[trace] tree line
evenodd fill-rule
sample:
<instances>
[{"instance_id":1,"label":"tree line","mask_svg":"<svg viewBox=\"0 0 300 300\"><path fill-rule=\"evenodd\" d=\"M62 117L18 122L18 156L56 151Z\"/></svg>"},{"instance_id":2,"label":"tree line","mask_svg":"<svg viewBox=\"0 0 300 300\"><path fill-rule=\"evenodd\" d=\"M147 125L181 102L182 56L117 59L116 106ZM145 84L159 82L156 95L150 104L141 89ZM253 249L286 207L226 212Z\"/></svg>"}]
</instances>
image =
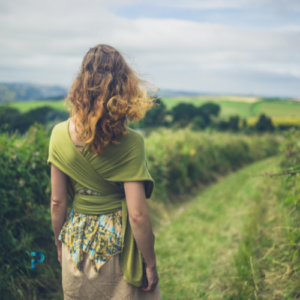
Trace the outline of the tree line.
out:
<instances>
[{"instance_id":1,"label":"tree line","mask_svg":"<svg viewBox=\"0 0 300 300\"><path fill-rule=\"evenodd\" d=\"M136 127L144 128L151 127L159 127L161 126L177 128L182 128L189 126L194 130L202 130L207 128L211 128L222 131L240 131L242 130L246 132L271 132L275 130L275 126L272 122L271 118L263 114L260 115L257 122L254 126L249 126L246 119L243 119L238 116L230 116L228 119L220 118L221 106L212 102L208 102L198 107L195 106L191 103L180 103L169 110L161 99L157 97L156 101L156 105L146 113L145 117L138 123ZM290 128L292 126L279 126L281 130Z\"/></svg>"},{"instance_id":2,"label":"tree line","mask_svg":"<svg viewBox=\"0 0 300 300\"><path fill-rule=\"evenodd\" d=\"M275 126L272 122L271 118L262 113L258 118L258 120L254 126L249 126L246 119L243 119L238 116L230 116L228 119L220 118L221 106L212 102L207 102L200 106L196 106L191 103L180 103L169 110L161 99L156 97L156 103L146 114L144 118L137 123L130 123L130 127L137 129L164 127L177 129L190 126L192 130L202 130L209 128L221 131L230 131L235 132L242 131L246 133L257 132L271 132L275 130ZM0 126L2 130L11 132L17 130L22 134L26 132L30 126L37 122L44 125L58 118L61 121L68 119L69 115L67 111L62 111L54 109L48 106L36 108L22 114L18 109L3 105L0 109ZM284 130L296 126L280 125L277 129Z\"/></svg>"}]
</instances>

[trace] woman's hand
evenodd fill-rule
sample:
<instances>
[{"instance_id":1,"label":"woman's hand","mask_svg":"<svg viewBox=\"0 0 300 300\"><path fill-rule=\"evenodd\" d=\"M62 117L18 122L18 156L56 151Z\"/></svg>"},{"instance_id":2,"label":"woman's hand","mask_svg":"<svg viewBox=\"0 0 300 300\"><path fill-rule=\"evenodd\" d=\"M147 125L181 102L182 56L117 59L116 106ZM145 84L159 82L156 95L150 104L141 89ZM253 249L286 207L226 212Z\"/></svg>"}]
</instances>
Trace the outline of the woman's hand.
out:
<instances>
[{"instance_id":1,"label":"woman's hand","mask_svg":"<svg viewBox=\"0 0 300 300\"><path fill-rule=\"evenodd\" d=\"M61 266L62 266L62 243L60 242L61 243L57 243L57 244L56 247L57 245L58 256L58 260Z\"/></svg>"},{"instance_id":2,"label":"woman's hand","mask_svg":"<svg viewBox=\"0 0 300 300\"><path fill-rule=\"evenodd\" d=\"M147 292L153 292L155 289L158 283L159 279L157 271L156 266L152 268L150 268L146 267L146 273L147 281L146 283L145 281L146 287L142 287L141 290Z\"/></svg>"}]
</instances>

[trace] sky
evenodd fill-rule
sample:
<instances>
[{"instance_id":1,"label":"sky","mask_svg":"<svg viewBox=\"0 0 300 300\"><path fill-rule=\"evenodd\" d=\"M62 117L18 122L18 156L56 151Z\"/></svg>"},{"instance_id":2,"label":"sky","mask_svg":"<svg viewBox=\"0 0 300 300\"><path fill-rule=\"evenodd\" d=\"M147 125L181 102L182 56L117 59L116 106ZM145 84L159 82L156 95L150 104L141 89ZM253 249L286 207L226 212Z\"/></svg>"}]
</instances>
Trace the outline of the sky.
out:
<instances>
[{"instance_id":1,"label":"sky","mask_svg":"<svg viewBox=\"0 0 300 300\"><path fill-rule=\"evenodd\" d=\"M131 67L158 89L187 91L214 94L253 95L276 97L300 97L300 0L133 0L53 0L49 1L27 0L1 0L0 5L0 82L23 82L40 84L70 86L80 67L83 57L90 48L98 44L109 44L121 52Z\"/></svg>"}]
</instances>

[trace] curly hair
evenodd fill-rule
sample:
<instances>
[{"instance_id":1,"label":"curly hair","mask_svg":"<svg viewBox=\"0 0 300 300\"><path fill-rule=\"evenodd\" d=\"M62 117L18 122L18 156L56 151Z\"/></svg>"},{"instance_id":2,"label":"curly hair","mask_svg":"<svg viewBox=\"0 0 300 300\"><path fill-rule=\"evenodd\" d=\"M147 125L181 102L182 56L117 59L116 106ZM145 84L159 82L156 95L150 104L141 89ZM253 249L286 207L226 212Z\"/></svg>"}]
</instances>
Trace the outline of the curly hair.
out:
<instances>
[{"instance_id":1,"label":"curly hair","mask_svg":"<svg viewBox=\"0 0 300 300\"><path fill-rule=\"evenodd\" d=\"M131 121L137 121L145 116L146 111L152 107L155 103L155 98L148 94L147 89L149 83L139 78L132 68L130 68L119 51L108 45L100 44L90 49L84 57L82 63L81 67L75 79L72 84L71 89L66 99L66 104L70 104L69 109L70 118L76 115L75 120L75 130L82 142L88 145L88 150L93 153L100 155L108 143L118 144L118 141L123 135L128 134L128 119Z\"/></svg>"}]
</instances>

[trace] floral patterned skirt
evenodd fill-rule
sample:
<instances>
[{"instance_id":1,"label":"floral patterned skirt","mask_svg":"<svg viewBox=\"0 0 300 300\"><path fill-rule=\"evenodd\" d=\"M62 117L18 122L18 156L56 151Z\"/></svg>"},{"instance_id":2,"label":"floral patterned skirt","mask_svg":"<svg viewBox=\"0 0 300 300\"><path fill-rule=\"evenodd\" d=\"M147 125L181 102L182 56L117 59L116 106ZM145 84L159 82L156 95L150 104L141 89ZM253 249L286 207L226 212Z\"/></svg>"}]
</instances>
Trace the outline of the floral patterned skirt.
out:
<instances>
[{"instance_id":1,"label":"floral patterned skirt","mask_svg":"<svg viewBox=\"0 0 300 300\"><path fill-rule=\"evenodd\" d=\"M122 246L122 210L110 214L92 215L80 214L74 211L74 207L73 207L66 221L63 226L58 239L66 246L68 250L76 268L80 271L82 271L83 252L87 253L90 260L95 271L99 273L100 269L103 265L112 256L121 252Z\"/></svg>"}]
</instances>

